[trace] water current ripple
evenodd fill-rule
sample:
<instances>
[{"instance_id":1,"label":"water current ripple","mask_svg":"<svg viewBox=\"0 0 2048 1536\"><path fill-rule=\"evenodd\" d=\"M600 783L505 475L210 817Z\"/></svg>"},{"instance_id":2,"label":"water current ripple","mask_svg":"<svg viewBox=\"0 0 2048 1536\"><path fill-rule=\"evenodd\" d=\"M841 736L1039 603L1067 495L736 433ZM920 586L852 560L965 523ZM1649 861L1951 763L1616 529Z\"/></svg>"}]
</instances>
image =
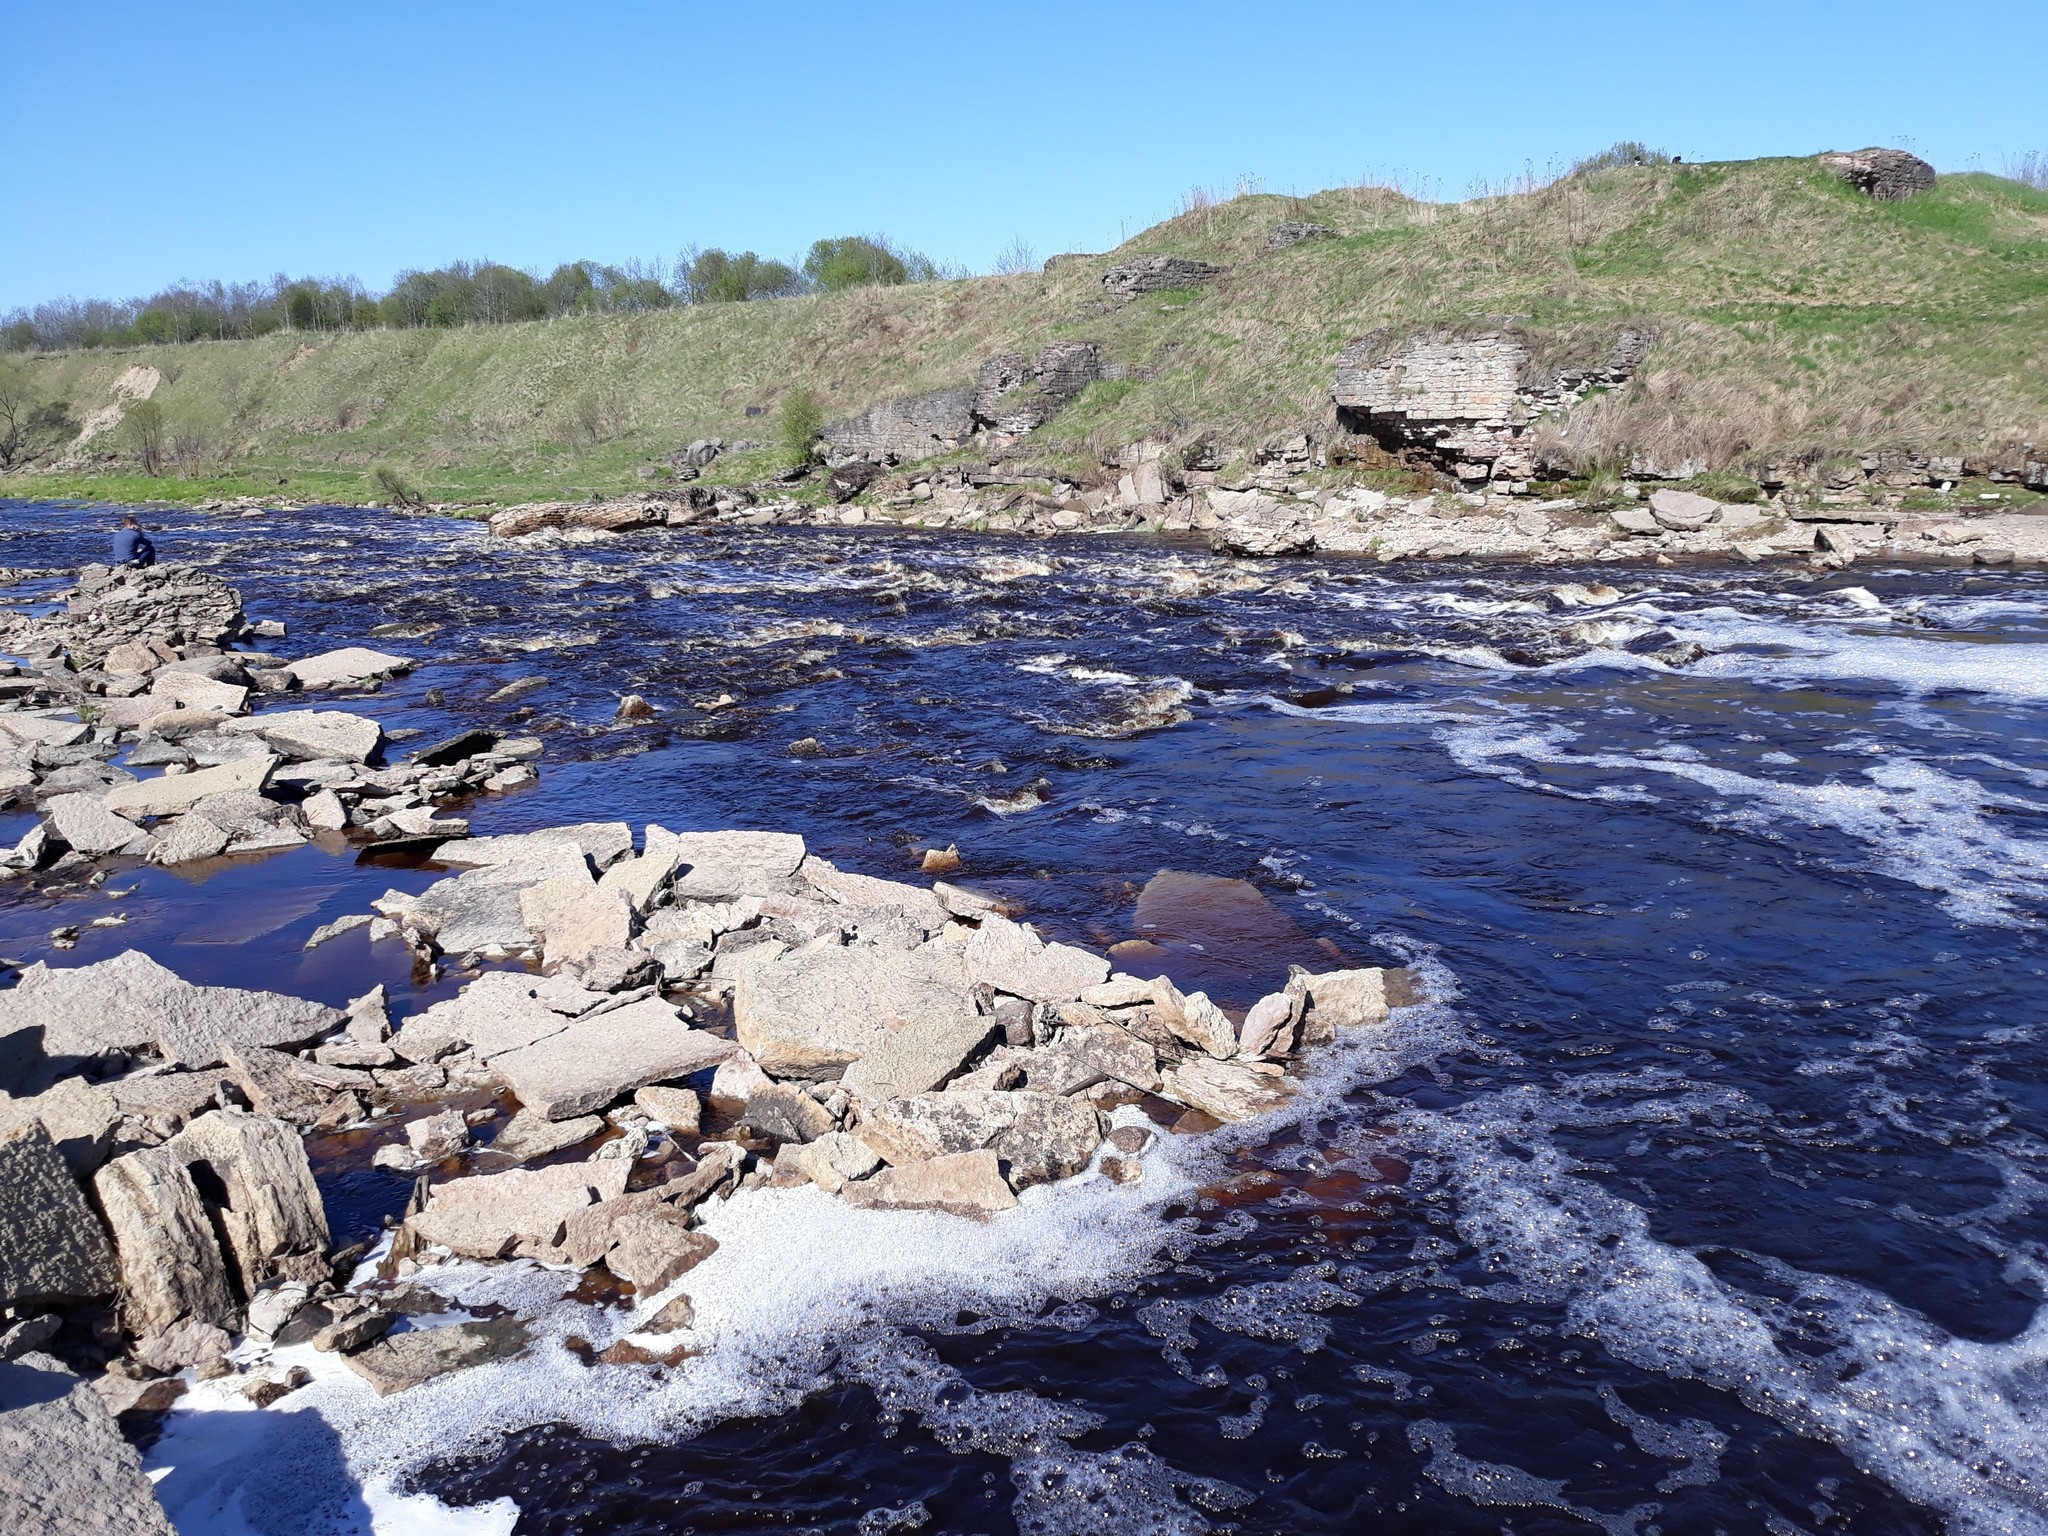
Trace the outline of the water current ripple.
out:
<instances>
[{"instance_id":1,"label":"water current ripple","mask_svg":"<svg viewBox=\"0 0 2048 1536\"><path fill-rule=\"evenodd\" d=\"M269 1413L173 1412L148 1453L183 1532L407 1531L1282 1532L1376 1528L1453 1533L2048 1533L2048 995L2040 936L2048 883L2048 580L2030 572L1628 570L1226 563L1182 546L1096 539L1037 545L891 531L738 530L492 547L473 526L319 509L241 520L163 514L166 554L213 563L305 650L375 639L424 663L368 706L389 725L435 732L520 717L550 743L539 788L474 810L480 832L598 817L792 829L844 866L903 878L921 848L958 844L970 880L1018 901L1051 935L1100 946L1134 938L1134 892L1161 867L1249 880L1279 914L1260 934L1174 933L1157 964L1235 1004L1335 955L1422 967L1435 1001L1328 1055L1285 1120L1168 1146L1135 1188L1095 1180L1033 1195L989 1225L855 1212L805 1190L749 1197L710 1215L722 1251L692 1290L710 1347L674 1371L585 1365L569 1336L602 1346L625 1324L542 1270L468 1268L444 1287L463 1305L518 1304L542 1340L530 1356L375 1402L334 1369ZM87 929L70 964L140 945L190 976L339 1000L383 978L403 1012L443 993L355 937L303 953L309 930L427 872L362 868L311 848L186 879L151 869L119 877L121 928ZM96 557L107 519L77 508L4 503L0 565L38 570ZM48 931L105 895L0 889L0 952L49 959ZM372 1232L405 1181L363 1168L324 1176L337 1226ZM1606 609L1556 609L1549 588L1604 577L1625 589ZM1625 645L1659 629L1708 653L1679 669ZM613 726L624 692L653 701L654 722ZM522 675L547 681L512 703L489 695Z\"/></svg>"}]
</instances>

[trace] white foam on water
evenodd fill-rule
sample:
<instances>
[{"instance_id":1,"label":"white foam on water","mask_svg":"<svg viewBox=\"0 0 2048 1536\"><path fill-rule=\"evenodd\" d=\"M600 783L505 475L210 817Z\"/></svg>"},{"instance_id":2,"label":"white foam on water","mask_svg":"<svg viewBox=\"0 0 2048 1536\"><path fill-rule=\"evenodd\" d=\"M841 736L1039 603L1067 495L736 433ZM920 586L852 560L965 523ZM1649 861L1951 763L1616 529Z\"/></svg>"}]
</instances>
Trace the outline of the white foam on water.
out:
<instances>
[{"instance_id":1,"label":"white foam on water","mask_svg":"<svg viewBox=\"0 0 2048 1536\"><path fill-rule=\"evenodd\" d=\"M1513 1277L1526 1299L1562 1305L1571 1332L1593 1338L1633 1366L1718 1387L1795 1431L1829 1442L1905 1495L1946 1515L1958 1536L2037 1536L2048 1531L2048 1307L2011 1341L1985 1344L1957 1339L1884 1295L1854 1283L1759 1260L1788 1298L1760 1298L1723 1281L1694 1255L1651 1236L1647 1212L1586 1179L1550 1135L1561 1123L1675 1123L1732 1110L1730 1095L1693 1088L1647 1100L1625 1099L1620 1089L1660 1085L1583 1078L1567 1095L1527 1086L1504 1090L1450 1111L1411 1111L1395 1118L1394 1131L1419 1154L1419 1175L1440 1180L1454 1198L1458 1231L1488 1266ZM1689 1463L1665 1484L1691 1483L1725 1448L1717 1432L1685 1422L1676 1431L1653 1426L1650 1451ZM1438 1481L1513 1496L1481 1501L1569 1505L1557 1488L1515 1483L1514 1470L1452 1462ZM1635 1414L1612 1402L1609 1415L1642 1440Z\"/></svg>"},{"instance_id":2,"label":"white foam on water","mask_svg":"<svg viewBox=\"0 0 2048 1536\"><path fill-rule=\"evenodd\" d=\"M1738 803L1698 813L1713 825L1736 827L1782 841L1785 826L1800 825L1840 833L1868 849L1868 869L1941 894L1943 909L1962 922L2012 927L2048 903L2048 840L2015 835L1999 811L2048 812L2048 806L1997 791L1919 758L1892 754L1861 770L1865 782L1798 783L1754 775L1708 762L1655 752L1570 751L1579 732L1563 725L1466 725L1439 732L1437 738L1460 765L1523 787L1575 798L1660 803L1641 783L1582 789L1551 783L1516 766L1518 762L1680 778Z\"/></svg>"}]
</instances>

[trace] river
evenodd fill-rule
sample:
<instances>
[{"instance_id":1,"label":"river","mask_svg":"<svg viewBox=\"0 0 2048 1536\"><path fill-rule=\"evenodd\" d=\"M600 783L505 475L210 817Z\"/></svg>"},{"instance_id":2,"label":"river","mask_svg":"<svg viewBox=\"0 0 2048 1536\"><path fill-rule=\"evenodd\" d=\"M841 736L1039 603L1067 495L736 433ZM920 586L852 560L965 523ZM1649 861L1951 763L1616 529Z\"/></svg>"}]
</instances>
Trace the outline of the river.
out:
<instances>
[{"instance_id":1,"label":"river","mask_svg":"<svg viewBox=\"0 0 2048 1536\"><path fill-rule=\"evenodd\" d=\"M472 808L479 834L601 818L798 831L844 869L915 879L916 849L958 845L966 883L1016 899L1047 935L1096 946L1147 938L1139 963L1240 1006L1284 981L1288 964L1412 963L1432 1000L1325 1057L1286 1116L1173 1145L1141 1185L1044 1188L995 1222L850 1211L813 1190L753 1193L710 1218L724 1249L692 1292L715 1348L673 1370L590 1366L562 1341L594 1305L523 1265L472 1273L465 1301L513 1300L543 1323L532 1353L376 1404L354 1378L325 1379L265 1414L172 1412L147 1455L181 1531L629 1531L1268 1532L1959 1533L2048 1532L2048 980L2048 574L1877 567L1591 567L1223 561L1195 548L1139 539L1013 540L872 530L712 529L494 546L474 524L321 508L238 519L156 513L164 557L206 562L291 631L284 655L367 642L419 658L368 710L433 735L522 715L549 743L540 785ZM384 980L400 1015L452 990L355 936L303 952L311 928L434 876L311 847L190 876L138 867L95 891L0 887L0 954L78 964L139 946L186 976L340 1001ZM5 502L0 565L36 570L101 557L105 511ZM1251 881L1267 906L1181 909L1140 935L1135 893L1162 868ZM338 1240L371 1233L409 1180L360 1166L323 1171ZM1679 667L1618 643L1652 629L1706 653ZM1619 601L1559 609L1551 589L1605 579ZM53 953L50 930L107 912L124 919ZM654 719L613 725L624 693L650 700ZM512 701L488 696L525 675L547 680Z\"/></svg>"}]
</instances>

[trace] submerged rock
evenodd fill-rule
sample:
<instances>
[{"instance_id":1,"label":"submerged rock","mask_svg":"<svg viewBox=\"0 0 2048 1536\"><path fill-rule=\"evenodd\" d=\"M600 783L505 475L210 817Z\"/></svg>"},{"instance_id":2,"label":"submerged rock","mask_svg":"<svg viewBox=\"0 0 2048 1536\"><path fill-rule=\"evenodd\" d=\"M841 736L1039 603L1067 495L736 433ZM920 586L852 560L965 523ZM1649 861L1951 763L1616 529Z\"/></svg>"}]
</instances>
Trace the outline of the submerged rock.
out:
<instances>
[{"instance_id":1,"label":"submerged rock","mask_svg":"<svg viewBox=\"0 0 2048 1536\"><path fill-rule=\"evenodd\" d=\"M344 1356L345 1362L383 1397L451 1372L523 1354L532 1337L529 1326L517 1318L503 1317L385 1335L363 1350Z\"/></svg>"}]
</instances>

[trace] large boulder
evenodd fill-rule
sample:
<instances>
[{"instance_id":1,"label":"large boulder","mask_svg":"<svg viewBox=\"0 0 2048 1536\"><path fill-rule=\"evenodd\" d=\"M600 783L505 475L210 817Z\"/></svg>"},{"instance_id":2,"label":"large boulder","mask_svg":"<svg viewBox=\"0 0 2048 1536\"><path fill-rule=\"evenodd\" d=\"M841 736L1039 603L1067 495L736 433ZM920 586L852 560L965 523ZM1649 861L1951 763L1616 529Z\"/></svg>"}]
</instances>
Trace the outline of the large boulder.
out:
<instances>
[{"instance_id":1,"label":"large boulder","mask_svg":"<svg viewBox=\"0 0 2048 1536\"><path fill-rule=\"evenodd\" d=\"M175 1536L136 1450L124 1437L104 1402L92 1387L50 1357L32 1354L19 1361L0 1361L0 1528L10 1536Z\"/></svg>"},{"instance_id":2,"label":"large boulder","mask_svg":"<svg viewBox=\"0 0 2048 1536\"><path fill-rule=\"evenodd\" d=\"M835 1078L851 1063L882 1048L899 1028L923 1020L970 1020L976 1015L964 961L957 951L926 947L907 952L872 947L828 948L800 951L740 970L734 994L733 1013L737 1040L769 1074L786 1077Z\"/></svg>"},{"instance_id":3,"label":"large boulder","mask_svg":"<svg viewBox=\"0 0 2048 1536\"><path fill-rule=\"evenodd\" d=\"M1904 200L1934 189L1937 174L1931 165L1906 151L1876 147L1851 152L1826 152L1817 157L1820 164L1874 199L1890 201Z\"/></svg>"},{"instance_id":4,"label":"large boulder","mask_svg":"<svg viewBox=\"0 0 2048 1536\"><path fill-rule=\"evenodd\" d=\"M187 1169L225 1239L226 1255L241 1297L246 1299L272 1278L318 1284L329 1278L326 1254L330 1236L323 1203L298 1132L284 1122L259 1115L216 1111L199 1117L164 1145Z\"/></svg>"},{"instance_id":5,"label":"large boulder","mask_svg":"<svg viewBox=\"0 0 2048 1536\"><path fill-rule=\"evenodd\" d=\"M232 1330L240 1317L229 1286L225 1264L196 1184L184 1162L168 1147L159 1146L135 1151L111 1162L97 1173L93 1185L113 1233L119 1264L122 1318L130 1331L140 1336L158 1334L187 1319Z\"/></svg>"},{"instance_id":6,"label":"large boulder","mask_svg":"<svg viewBox=\"0 0 2048 1536\"><path fill-rule=\"evenodd\" d=\"M0 1134L0 1305L8 1307L91 1300L112 1294L117 1278L113 1249L70 1169L39 1121Z\"/></svg>"}]
</instances>

